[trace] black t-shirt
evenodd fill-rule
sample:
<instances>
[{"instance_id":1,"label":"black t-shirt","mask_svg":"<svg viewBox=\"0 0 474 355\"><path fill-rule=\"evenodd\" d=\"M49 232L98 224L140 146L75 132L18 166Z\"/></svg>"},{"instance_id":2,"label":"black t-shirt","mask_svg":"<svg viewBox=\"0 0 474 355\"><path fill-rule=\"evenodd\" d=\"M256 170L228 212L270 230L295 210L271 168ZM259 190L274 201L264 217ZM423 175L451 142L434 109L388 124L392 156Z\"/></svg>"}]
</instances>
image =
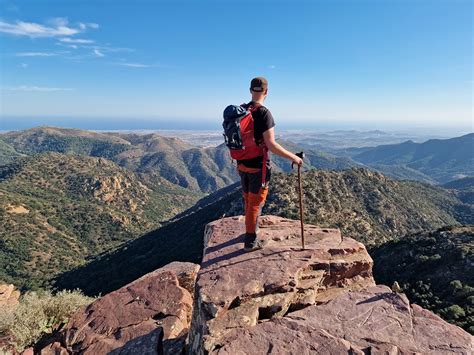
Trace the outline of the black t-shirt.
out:
<instances>
[{"instance_id":1,"label":"black t-shirt","mask_svg":"<svg viewBox=\"0 0 474 355\"><path fill-rule=\"evenodd\" d=\"M274 119L270 111L265 106L261 106L251 114L254 120L254 137L257 144L263 143L263 133L269 129L274 127L275 125ZM238 164L242 164L247 167L252 168L261 168L262 166L263 156L251 159L243 160L238 160ZM246 108L255 103L251 101L251 102L242 106ZM267 167L270 167L270 158L268 158L267 163Z\"/></svg>"}]
</instances>

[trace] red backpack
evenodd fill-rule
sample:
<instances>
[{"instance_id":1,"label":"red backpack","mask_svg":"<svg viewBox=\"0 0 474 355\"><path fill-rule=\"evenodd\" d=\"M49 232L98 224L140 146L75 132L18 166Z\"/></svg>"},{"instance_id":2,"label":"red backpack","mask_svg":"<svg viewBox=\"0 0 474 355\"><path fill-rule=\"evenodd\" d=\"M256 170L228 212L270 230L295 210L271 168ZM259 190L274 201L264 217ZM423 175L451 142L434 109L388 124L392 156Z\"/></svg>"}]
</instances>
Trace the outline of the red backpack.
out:
<instances>
[{"instance_id":1,"label":"red backpack","mask_svg":"<svg viewBox=\"0 0 474 355\"><path fill-rule=\"evenodd\" d=\"M224 110L224 121L223 123L225 142L230 151L231 159L238 160L243 160L252 159L261 156L263 157L262 172L262 187L265 183L267 152L267 147L263 144L256 144L254 136L254 121L252 113L262 106L259 104L255 104L247 107L243 105L239 106L231 105Z\"/></svg>"}]
</instances>

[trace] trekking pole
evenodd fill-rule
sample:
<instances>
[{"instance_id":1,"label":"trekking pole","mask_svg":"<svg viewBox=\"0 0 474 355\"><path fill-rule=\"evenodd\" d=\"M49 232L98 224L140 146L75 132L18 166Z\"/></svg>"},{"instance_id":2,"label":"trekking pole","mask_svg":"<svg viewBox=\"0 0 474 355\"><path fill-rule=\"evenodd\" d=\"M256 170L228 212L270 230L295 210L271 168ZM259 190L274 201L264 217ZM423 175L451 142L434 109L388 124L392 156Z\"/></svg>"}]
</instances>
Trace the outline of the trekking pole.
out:
<instances>
[{"instance_id":1,"label":"trekking pole","mask_svg":"<svg viewBox=\"0 0 474 355\"><path fill-rule=\"evenodd\" d=\"M302 185L301 180L301 165L298 165L298 183L299 197L300 215L301 231L301 235L302 249L305 249L304 232L304 223L303 218L304 220L303 201ZM300 152L295 154L302 159L304 159L304 152ZM292 169L294 164L295 163L292 163Z\"/></svg>"}]
</instances>

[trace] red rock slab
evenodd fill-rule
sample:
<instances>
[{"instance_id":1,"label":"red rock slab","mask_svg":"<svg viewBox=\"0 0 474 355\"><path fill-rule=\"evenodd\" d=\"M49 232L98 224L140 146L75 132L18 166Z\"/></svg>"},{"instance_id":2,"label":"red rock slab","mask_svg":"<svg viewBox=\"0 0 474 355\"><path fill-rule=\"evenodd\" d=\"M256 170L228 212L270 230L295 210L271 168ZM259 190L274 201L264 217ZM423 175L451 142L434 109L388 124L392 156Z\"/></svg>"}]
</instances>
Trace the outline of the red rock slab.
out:
<instances>
[{"instance_id":1,"label":"red rock slab","mask_svg":"<svg viewBox=\"0 0 474 355\"><path fill-rule=\"evenodd\" d=\"M283 318L279 318L269 322L265 322L253 328L245 328L231 331L225 338L224 343L219 345L217 349L210 354L227 355L268 354L296 354L300 355L321 354L364 354L359 348L354 348L351 343L343 339L335 337L323 330Z\"/></svg>"},{"instance_id":2,"label":"red rock slab","mask_svg":"<svg viewBox=\"0 0 474 355\"><path fill-rule=\"evenodd\" d=\"M371 349L373 354L376 347L380 348L383 344L387 348L397 349L396 354L411 354L415 353L426 354L474 354L474 337L459 327L448 323L431 312L416 305L411 305L404 294L393 293L387 286L377 285L358 292L349 292L341 295L325 304L305 308L287 315L288 319L323 330L335 337L345 339L363 349Z\"/></svg>"},{"instance_id":3,"label":"red rock slab","mask_svg":"<svg viewBox=\"0 0 474 355\"><path fill-rule=\"evenodd\" d=\"M320 228L310 225L305 226L306 250L301 250L300 229L300 222L273 216L264 216L260 218L259 238L266 239L268 244L264 249L246 253L243 248L244 218L241 216L225 218L211 223L206 227L204 256L196 285L196 295L190 342L193 352L200 353L211 351L218 340L233 328L256 325L261 320L283 315L290 310L301 308L336 296L341 291L347 289L358 289L374 284L372 276L372 260L365 249L364 245L350 238L342 238L339 230Z\"/></svg>"},{"instance_id":4,"label":"red rock slab","mask_svg":"<svg viewBox=\"0 0 474 355\"><path fill-rule=\"evenodd\" d=\"M187 332L192 311L192 294L184 287L189 287L196 274L199 266L189 263L173 263L148 274L123 287L100 298L85 308L75 313L68 323L63 334L62 342L69 352L85 354L129 353L156 354L162 346L162 339L171 339L181 336Z\"/></svg>"}]
</instances>

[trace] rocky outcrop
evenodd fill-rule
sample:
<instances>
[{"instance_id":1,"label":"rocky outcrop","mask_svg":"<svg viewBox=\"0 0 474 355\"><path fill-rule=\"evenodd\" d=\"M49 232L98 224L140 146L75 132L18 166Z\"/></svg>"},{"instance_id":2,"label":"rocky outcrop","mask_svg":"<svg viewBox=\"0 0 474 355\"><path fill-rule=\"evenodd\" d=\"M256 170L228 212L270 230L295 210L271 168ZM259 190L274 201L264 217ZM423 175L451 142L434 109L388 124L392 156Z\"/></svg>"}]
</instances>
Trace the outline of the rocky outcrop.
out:
<instances>
[{"instance_id":1,"label":"rocky outcrop","mask_svg":"<svg viewBox=\"0 0 474 355\"><path fill-rule=\"evenodd\" d=\"M174 262L160 269L154 271L119 289L104 296L73 315L61 335L61 344L54 343L41 350L41 354L82 354L86 355L109 354L177 354L183 351L192 312L194 282L199 266L191 263L184 263Z\"/></svg>"},{"instance_id":2,"label":"rocky outcrop","mask_svg":"<svg viewBox=\"0 0 474 355\"><path fill-rule=\"evenodd\" d=\"M337 229L323 229L309 225L305 226L306 250L300 248L299 222L272 216L263 216L260 221L260 238L268 240L267 248L251 252L243 252L243 217L224 218L208 225L206 229L204 257L197 279L193 317L189 337L189 354L305 354L316 353L339 354L469 354L473 351L473 337L457 326L451 325L432 313L415 305L411 305L403 294L393 293L387 286L376 286L372 277L372 260L362 244L350 238L343 238Z\"/></svg>"},{"instance_id":3,"label":"rocky outcrop","mask_svg":"<svg viewBox=\"0 0 474 355\"><path fill-rule=\"evenodd\" d=\"M315 304L325 302L348 290L359 290L375 284L372 275L372 260L365 249L364 245L350 238L343 238L337 229L323 229L310 225L305 226L306 249L302 251L299 233L299 222L272 216L265 216L260 219L260 238L268 240L268 244L264 249L248 253L243 251L243 217L224 218L208 225L205 234L205 248L203 260L196 285L196 296L192 327L190 334L190 345L192 353L205 353L220 347L225 336L235 328L249 328L269 319L283 316L290 312Z\"/></svg>"},{"instance_id":4,"label":"rocky outcrop","mask_svg":"<svg viewBox=\"0 0 474 355\"><path fill-rule=\"evenodd\" d=\"M243 251L243 216L220 219L207 225L205 233L205 249L201 267L188 263L173 263L146 275L126 286L102 297L73 316L61 334L40 350L40 355L65 354L213 354L228 355L251 354L449 354L473 354L473 336L456 326L448 323L432 313L409 302L405 295L393 292L386 286L376 285L372 276L373 263L363 244L341 235L339 230L305 225L306 249L301 248L298 221L272 216L261 216L259 237L268 241L265 249L249 252Z\"/></svg>"},{"instance_id":5,"label":"rocky outcrop","mask_svg":"<svg viewBox=\"0 0 474 355\"><path fill-rule=\"evenodd\" d=\"M446 322L432 313L416 305L411 305L404 295L392 292L388 287L378 285L362 291L344 293L325 304L311 306L299 311L293 312L282 318L275 318L251 328L233 330L222 339L219 348L212 352L219 355L230 354L243 354L242 349L250 348L257 353L267 353L270 348L276 353L308 354L316 352L322 352L330 354L462 354L472 354L472 337L460 328Z\"/></svg>"},{"instance_id":6,"label":"rocky outcrop","mask_svg":"<svg viewBox=\"0 0 474 355\"><path fill-rule=\"evenodd\" d=\"M7 306L15 306L19 304L20 291L16 289L14 285L12 284L0 284L0 307Z\"/></svg>"}]
</instances>

